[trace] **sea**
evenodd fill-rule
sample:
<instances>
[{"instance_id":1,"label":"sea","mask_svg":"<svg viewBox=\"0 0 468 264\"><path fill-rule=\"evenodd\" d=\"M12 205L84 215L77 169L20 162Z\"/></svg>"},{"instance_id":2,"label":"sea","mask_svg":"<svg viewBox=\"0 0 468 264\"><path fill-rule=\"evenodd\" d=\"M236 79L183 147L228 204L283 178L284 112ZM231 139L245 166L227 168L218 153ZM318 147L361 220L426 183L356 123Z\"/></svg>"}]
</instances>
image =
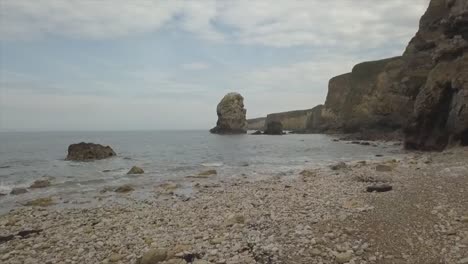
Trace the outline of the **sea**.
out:
<instances>
[{"instance_id":1,"label":"sea","mask_svg":"<svg viewBox=\"0 0 468 264\"><path fill-rule=\"evenodd\" d=\"M204 170L215 169L218 174L209 180L214 181L227 181L241 178L254 181L272 177L292 177L304 169L324 166L342 161L378 159L401 154L401 147L394 144L382 143L375 146L365 146L343 141L337 141L332 136L317 134L289 134L281 136L251 135L232 135L228 136L214 135L206 131L104 131L100 132L0 132L0 195L0 214L5 213L12 209L20 207L29 200L41 197L54 197L60 200L60 207L96 206L99 196L104 190L127 184L134 186L135 190L131 195L135 199L147 199L153 196L155 186L162 183L169 182L180 184L180 195L190 196L193 192L190 176L196 175ZM89 162L66 161L67 149L71 143L90 142L111 146L118 155L108 159ZM35 180L49 178L53 184L49 187L40 189L31 189L28 193L19 195L8 195L13 187L29 187ZM145 173L141 175L126 175L132 166L138 166L144 169ZM117 194L108 194L107 199L117 199Z\"/></svg>"}]
</instances>

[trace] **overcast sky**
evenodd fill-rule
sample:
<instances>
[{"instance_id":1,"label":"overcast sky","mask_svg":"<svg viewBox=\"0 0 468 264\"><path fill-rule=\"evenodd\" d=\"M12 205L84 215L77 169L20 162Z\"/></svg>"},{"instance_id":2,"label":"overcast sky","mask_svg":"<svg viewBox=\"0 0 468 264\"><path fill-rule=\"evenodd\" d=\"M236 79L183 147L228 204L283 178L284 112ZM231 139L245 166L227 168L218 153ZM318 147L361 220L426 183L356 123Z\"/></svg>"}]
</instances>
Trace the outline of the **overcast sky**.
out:
<instances>
[{"instance_id":1,"label":"overcast sky","mask_svg":"<svg viewBox=\"0 0 468 264\"><path fill-rule=\"evenodd\" d=\"M237 91L244 95L248 118L263 116L272 112L310 108L325 101L328 80L332 77L350 71L353 65L360 62L400 55L417 30L419 19L427 8L429 0L244 0L157 1L141 0L0 0L0 131L45 130L132 130L155 129L209 129L216 123L216 105L226 92Z\"/></svg>"}]
</instances>

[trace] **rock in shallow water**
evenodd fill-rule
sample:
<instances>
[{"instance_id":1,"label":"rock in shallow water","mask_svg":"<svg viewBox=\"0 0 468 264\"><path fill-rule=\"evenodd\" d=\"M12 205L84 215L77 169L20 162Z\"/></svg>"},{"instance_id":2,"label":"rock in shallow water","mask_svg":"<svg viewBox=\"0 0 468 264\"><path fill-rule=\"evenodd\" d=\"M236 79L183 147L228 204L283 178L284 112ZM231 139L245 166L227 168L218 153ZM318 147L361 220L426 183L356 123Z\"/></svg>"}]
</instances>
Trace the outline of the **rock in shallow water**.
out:
<instances>
[{"instance_id":1,"label":"rock in shallow water","mask_svg":"<svg viewBox=\"0 0 468 264\"><path fill-rule=\"evenodd\" d=\"M143 174L144 172L145 171L141 168L136 166L134 166L126 173L130 175L131 174Z\"/></svg>"},{"instance_id":2,"label":"rock in shallow water","mask_svg":"<svg viewBox=\"0 0 468 264\"><path fill-rule=\"evenodd\" d=\"M247 126L246 115L246 110L244 107L243 97L238 93L229 93L220 102L217 107L217 111L218 119L216 127L210 130L211 133L218 134L245 134Z\"/></svg>"},{"instance_id":3,"label":"rock in shallow water","mask_svg":"<svg viewBox=\"0 0 468 264\"><path fill-rule=\"evenodd\" d=\"M81 142L77 144L73 144L68 147L68 154L66 160L81 161L87 161L98 160L116 156L116 154L110 146L105 146L98 144Z\"/></svg>"},{"instance_id":4,"label":"rock in shallow water","mask_svg":"<svg viewBox=\"0 0 468 264\"><path fill-rule=\"evenodd\" d=\"M339 162L339 163L332 165L329 167L333 170L339 170L347 168L347 167L346 163L342 162Z\"/></svg>"},{"instance_id":5,"label":"rock in shallow water","mask_svg":"<svg viewBox=\"0 0 468 264\"><path fill-rule=\"evenodd\" d=\"M125 185L123 185L115 189L115 192L120 193L127 193L135 190L134 189L132 186L131 186L127 184Z\"/></svg>"},{"instance_id":6,"label":"rock in shallow water","mask_svg":"<svg viewBox=\"0 0 468 264\"><path fill-rule=\"evenodd\" d=\"M264 132L265 135L283 135L283 126L281 122L277 121L272 121L268 123L265 131Z\"/></svg>"},{"instance_id":7,"label":"rock in shallow water","mask_svg":"<svg viewBox=\"0 0 468 264\"><path fill-rule=\"evenodd\" d=\"M29 188L43 188L48 187L52 184L51 183L49 180L45 179L43 180L37 180L34 182L33 183Z\"/></svg>"},{"instance_id":8,"label":"rock in shallow water","mask_svg":"<svg viewBox=\"0 0 468 264\"><path fill-rule=\"evenodd\" d=\"M26 193L29 191L25 188L13 188L10 193L10 195L17 195Z\"/></svg>"},{"instance_id":9,"label":"rock in shallow water","mask_svg":"<svg viewBox=\"0 0 468 264\"><path fill-rule=\"evenodd\" d=\"M50 197L46 197L44 198L40 198L26 202L24 205L27 206L34 206L45 207L50 206L56 204L52 201L54 200Z\"/></svg>"}]
</instances>

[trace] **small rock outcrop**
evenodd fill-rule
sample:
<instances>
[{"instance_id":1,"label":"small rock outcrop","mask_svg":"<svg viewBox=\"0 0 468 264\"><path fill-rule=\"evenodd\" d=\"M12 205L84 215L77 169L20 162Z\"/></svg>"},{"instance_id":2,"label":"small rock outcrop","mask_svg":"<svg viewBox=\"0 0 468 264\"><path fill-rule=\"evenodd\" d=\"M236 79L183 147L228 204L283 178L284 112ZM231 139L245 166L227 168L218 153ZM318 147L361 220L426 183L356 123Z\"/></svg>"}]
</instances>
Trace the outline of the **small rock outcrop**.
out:
<instances>
[{"instance_id":1,"label":"small rock outcrop","mask_svg":"<svg viewBox=\"0 0 468 264\"><path fill-rule=\"evenodd\" d=\"M51 184L51 182L49 180L45 179L41 180L37 180L33 182L29 188L33 189L36 188L45 188L50 186Z\"/></svg>"},{"instance_id":2,"label":"small rock outcrop","mask_svg":"<svg viewBox=\"0 0 468 264\"><path fill-rule=\"evenodd\" d=\"M244 107L244 98L238 93L230 93L225 95L217 107L217 113L218 119L216 127L210 130L211 133L218 134L245 134L247 131L246 110Z\"/></svg>"},{"instance_id":3,"label":"small rock outcrop","mask_svg":"<svg viewBox=\"0 0 468 264\"><path fill-rule=\"evenodd\" d=\"M128 175L135 174L144 174L144 170L142 168L135 166L133 166L127 173Z\"/></svg>"},{"instance_id":4,"label":"small rock outcrop","mask_svg":"<svg viewBox=\"0 0 468 264\"><path fill-rule=\"evenodd\" d=\"M116 156L116 154L110 146L105 146L98 144L81 142L77 144L73 144L68 147L68 154L66 160L79 161L88 161L104 159Z\"/></svg>"},{"instance_id":5,"label":"small rock outcrop","mask_svg":"<svg viewBox=\"0 0 468 264\"><path fill-rule=\"evenodd\" d=\"M268 123L267 122L266 129L264 132L265 135L283 135L283 126L281 122L277 121L272 121Z\"/></svg>"},{"instance_id":6,"label":"small rock outcrop","mask_svg":"<svg viewBox=\"0 0 468 264\"><path fill-rule=\"evenodd\" d=\"M28 192L29 191L25 188L21 188L18 187L14 188L13 188L10 193L10 195L18 195L23 194Z\"/></svg>"},{"instance_id":7,"label":"small rock outcrop","mask_svg":"<svg viewBox=\"0 0 468 264\"><path fill-rule=\"evenodd\" d=\"M120 186L115 189L114 191L118 193L126 193L134 191L134 189L131 185L127 184Z\"/></svg>"}]
</instances>

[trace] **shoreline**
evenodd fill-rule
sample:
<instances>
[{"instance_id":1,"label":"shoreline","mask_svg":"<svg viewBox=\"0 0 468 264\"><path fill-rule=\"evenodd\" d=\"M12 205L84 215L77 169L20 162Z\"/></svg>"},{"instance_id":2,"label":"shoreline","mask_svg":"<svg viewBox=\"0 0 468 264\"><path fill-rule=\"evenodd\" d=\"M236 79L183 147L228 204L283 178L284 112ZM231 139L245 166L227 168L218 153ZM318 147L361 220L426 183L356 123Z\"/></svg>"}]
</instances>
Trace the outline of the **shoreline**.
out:
<instances>
[{"instance_id":1,"label":"shoreline","mask_svg":"<svg viewBox=\"0 0 468 264\"><path fill-rule=\"evenodd\" d=\"M189 260L201 259L193 263L432 263L464 263L468 257L468 166L468 148L456 148L440 153L407 153L396 159L347 163L347 167L334 170L324 167L305 171L296 177L274 177L257 181L240 180L212 182L197 178L196 193L188 199L171 194L170 189L166 194L162 191L153 194L160 196L158 200L139 201L128 199L128 203L117 205L106 204L95 208L76 209L37 207L19 208L0 217L1 237L27 230L43 230L24 238L17 237L0 244L0 260L4 263L135 263L148 250L157 249L165 252L167 261L162 263L185 263ZM393 191L381 193L367 193L365 188L376 181L391 184ZM387 165L391 171L376 172L376 165Z\"/></svg>"}]
</instances>

